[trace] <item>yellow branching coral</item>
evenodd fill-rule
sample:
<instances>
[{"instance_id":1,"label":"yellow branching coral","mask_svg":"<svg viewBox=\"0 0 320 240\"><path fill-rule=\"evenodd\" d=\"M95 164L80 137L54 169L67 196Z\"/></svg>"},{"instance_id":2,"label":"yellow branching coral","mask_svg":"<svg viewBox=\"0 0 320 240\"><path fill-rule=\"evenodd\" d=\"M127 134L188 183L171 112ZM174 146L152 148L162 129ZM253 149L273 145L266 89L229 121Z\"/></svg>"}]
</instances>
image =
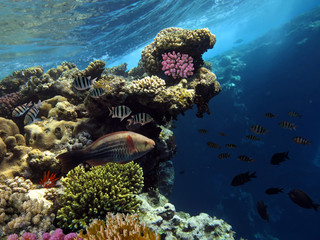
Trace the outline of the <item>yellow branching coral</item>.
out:
<instances>
[{"instance_id":1,"label":"yellow branching coral","mask_svg":"<svg viewBox=\"0 0 320 240\"><path fill-rule=\"evenodd\" d=\"M88 234L83 234L82 230L78 236L84 240L115 240L113 239L122 240L160 240L160 236L152 231L144 222L140 222L136 214L131 215L127 215L118 213L119 214L113 215L112 213L108 213L107 218L107 224L101 220L94 220L86 229Z\"/></svg>"},{"instance_id":2,"label":"yellow branching coral","mask_svg":"<svg viewBox=\"0 0 320 240\"><path fill-rule=\"evenodd\" d=\"M139 165L133 162L125 164L108 163L104 166L100 166L92 167L90 171L85 171L84 167L79 166L69 172L66 177L61 180L65 189L61 197L62 208L58 210L57 217L58 223L61 227L73 230L77 230L83 228L89 223L91 219L105 219L107 212L134 213L138 210L140 203L136 198L135 194L139 193L143 186L143 170Z\"/></svg>"}]
</instances>

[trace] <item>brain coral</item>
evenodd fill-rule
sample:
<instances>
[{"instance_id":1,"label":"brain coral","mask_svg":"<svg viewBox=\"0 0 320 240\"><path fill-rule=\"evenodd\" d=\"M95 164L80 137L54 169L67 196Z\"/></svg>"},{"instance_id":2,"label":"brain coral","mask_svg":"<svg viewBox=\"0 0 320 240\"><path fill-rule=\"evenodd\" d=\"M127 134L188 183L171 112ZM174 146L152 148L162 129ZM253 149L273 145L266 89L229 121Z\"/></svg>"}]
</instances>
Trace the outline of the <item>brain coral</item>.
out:
<instances>
[{"instance_id":1,"label":"brain coral","mask_svg":"<svg viewBox=\"0 0 320 240\"><path fill-rule=\"evenodd\" d=\"M194 67L196 71L202 63L203 65L202 54L208 49L213 48L216 41L215 35L214 35L206 28L204 29L192 30L170 27L172 28L166 28L159 32L152 43L146 46L142 52L141 58L141 62L146 71L150 75L158 75L162 73L162 54L174 51L179 52L183 54L187 54L194 59Z\"/></svg>"},{"instance_id":2,"label":"brain coral","mask_svg":"<svg viewBox=\"0 0 320 240\"><path fill-rule=\"evenodd\" d=\"M61 180L65 189L61 197L62 208L58 210L57 217L59 225L65 229L76 230L83 228L88 225L91 219L105 219L107 212L133 213L137 211L140 204L135 195L140 192L143 186L143 172L141 167L132 161L126 164L120 164L108 163L104 166L100 166L92 167L90 171L85 171L84 167L79 166L69 172L66 177Z\"/></svg>"}]
</instances>

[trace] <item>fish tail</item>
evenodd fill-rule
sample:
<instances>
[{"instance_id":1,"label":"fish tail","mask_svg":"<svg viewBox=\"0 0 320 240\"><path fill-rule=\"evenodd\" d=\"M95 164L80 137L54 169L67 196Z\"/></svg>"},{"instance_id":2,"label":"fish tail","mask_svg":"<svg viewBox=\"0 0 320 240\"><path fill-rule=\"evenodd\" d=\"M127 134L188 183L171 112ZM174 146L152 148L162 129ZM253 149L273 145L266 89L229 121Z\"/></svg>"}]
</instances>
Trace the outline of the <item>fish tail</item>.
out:
<instances>
[{"instance_id":1,"label":"fish tail","mask_svg":"<svg viewBox=\"0 0 320 240\"><path fill-rule=\"evenodd\" d=\"M113 115L112 108L109 108L108 106L109 112L109 116L112 116Z\"/></svg>"},{"instance_id":2,"label":"fish tail","mask_svg":"<svg viewBox=\"0 0 320 240\"><path fill-rule=\"evenodd\" d=\"M255 178L258 177L254 174L256 174L256 171L253 172L253 173L248 176L251 178Z\"/></svg>"},{"instance_id":3,"label":"fish tail","mask_svg":"<svg viewBox=\"0 0 320 240\"><path fill-rule=\"evenodd\" d=\"M66 173L81 163L85 161L84 155L85 155L82 150L73 150L75 151L71 151L58 155L57 158L61 164L61 169L62 173Z\"/></svg>"},{"instance_id":4,"label":"fish tail","mask_svg":"<svg viewBox=\"0 0 320 240\"><path fill-rule=\"evenodd\" d=\"M313 208L317 211L318 211L318 209L320 205L320 204L313 204Z\"/></svg>"}]
</instances>

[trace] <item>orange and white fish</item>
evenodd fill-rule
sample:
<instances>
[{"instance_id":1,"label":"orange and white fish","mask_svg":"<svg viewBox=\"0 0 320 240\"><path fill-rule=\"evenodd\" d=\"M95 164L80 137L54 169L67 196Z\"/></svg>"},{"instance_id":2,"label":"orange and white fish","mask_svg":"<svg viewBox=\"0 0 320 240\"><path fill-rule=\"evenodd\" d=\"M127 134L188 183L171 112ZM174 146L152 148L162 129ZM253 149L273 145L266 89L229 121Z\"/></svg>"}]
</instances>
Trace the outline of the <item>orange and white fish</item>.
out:
<instances>
[{"instance_id":1,"label":"orange and white fish","mask_svg":"<svg viewBox=\"0 0 320 240\"><path fill-rule=\"evenodd\" d=\"M153 149L156 143L151 139L144 136L140 134L129 131L120 131L104 135L85 148L84 149L71 151L61 154L56 158L59 159L62 166L62 171L64 174L81 163L86 162L93 166L106 164L107 162L122 163L130 161L137 159L141 157Z\"/></svg>"}]
</instances>

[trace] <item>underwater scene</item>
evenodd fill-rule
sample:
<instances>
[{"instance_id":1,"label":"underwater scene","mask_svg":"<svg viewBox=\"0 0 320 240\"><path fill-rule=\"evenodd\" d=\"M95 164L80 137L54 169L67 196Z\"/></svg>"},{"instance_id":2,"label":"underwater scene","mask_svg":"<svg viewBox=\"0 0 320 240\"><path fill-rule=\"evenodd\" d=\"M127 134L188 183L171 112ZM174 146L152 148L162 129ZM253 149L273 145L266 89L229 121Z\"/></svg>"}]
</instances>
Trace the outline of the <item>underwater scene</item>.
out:
<instances>
[{"instance_id":1,"label":"underwater scene","mask_svg":"<svg viewBox=\"0 0 320 240\"><path fill-rule=\"evenodd\" d=\"M3 0L0 5L0 240L132 240L136 239L189 240L320 240L320 78L320 0L271 0L267 1L245 0L215 0L179 1L95 0L67 1Z\"/></svg>"}]
</instances>

